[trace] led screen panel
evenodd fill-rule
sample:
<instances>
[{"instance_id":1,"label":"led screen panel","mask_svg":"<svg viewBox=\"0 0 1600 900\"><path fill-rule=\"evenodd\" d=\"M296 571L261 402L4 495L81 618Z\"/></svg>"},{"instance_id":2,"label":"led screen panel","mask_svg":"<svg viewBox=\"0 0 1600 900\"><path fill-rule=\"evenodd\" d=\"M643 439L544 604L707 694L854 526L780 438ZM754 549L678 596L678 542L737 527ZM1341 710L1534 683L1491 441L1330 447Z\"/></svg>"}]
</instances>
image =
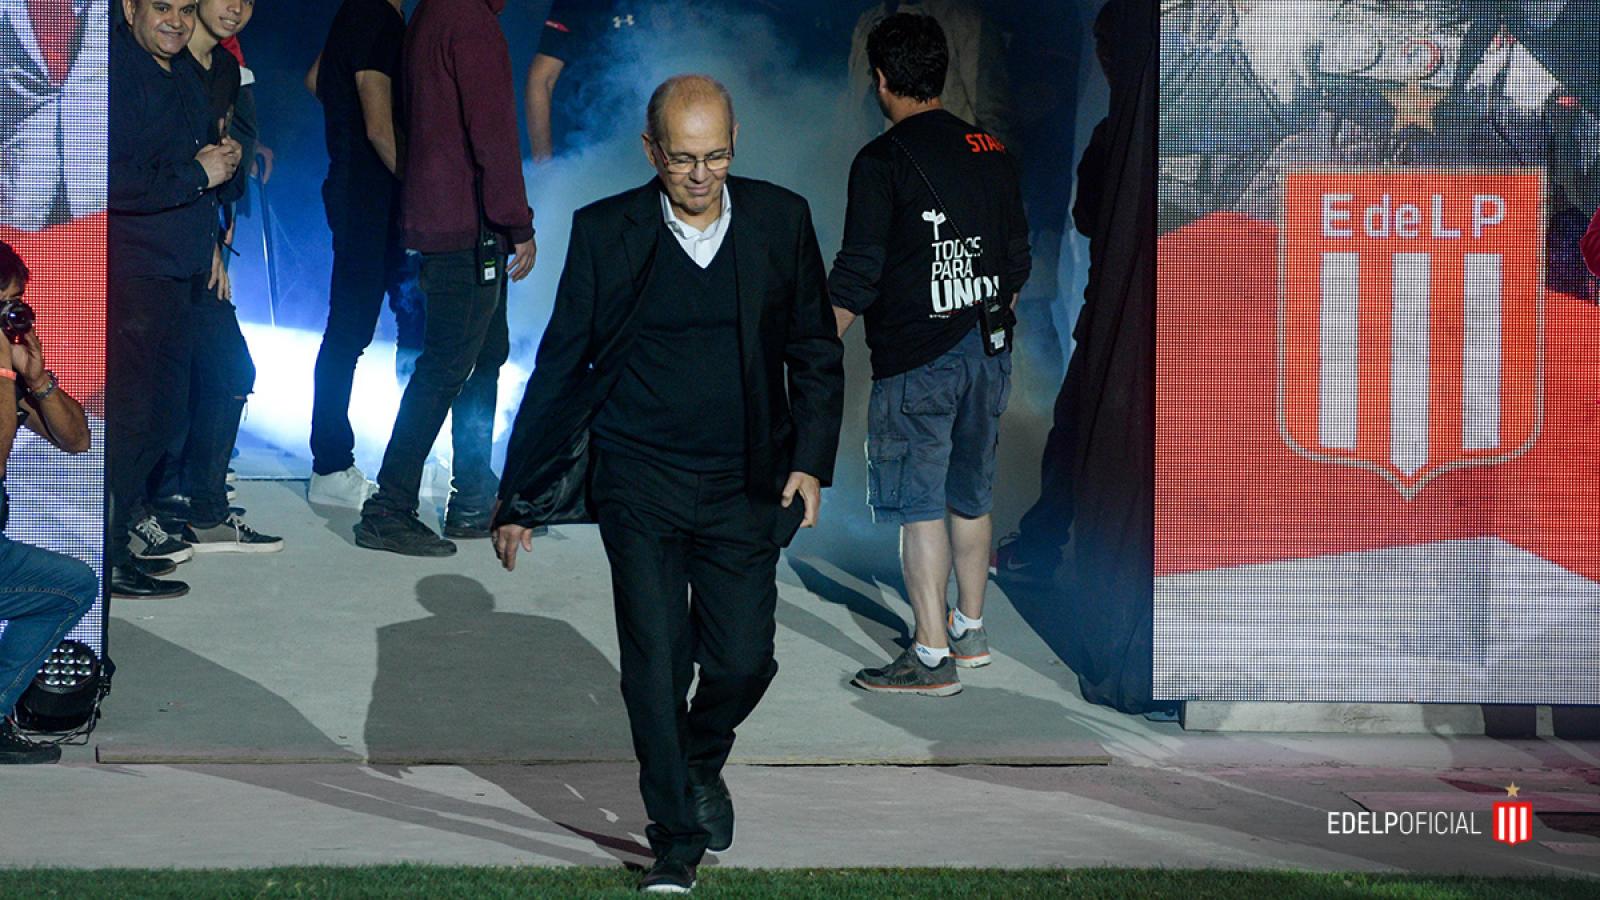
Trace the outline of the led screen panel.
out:
<instances>
[{"instance_id":1,"label":"led screen panel","mask_svg":"<svg viewBox=\"0 0 1600 900\"><path fill-rule=\"evenodd\" d=\"M12 501L7 537L78 557L101 573L104 543L104 468L106 123L108 7L104 0L0 0L0 238L15 247L33 274L24 298L35 310L46 361L64 388L81 401L89 415L93 443L90 452L69 457L27 431L19 435L7 466L6 486ZM96 605L70 636L104 654L104 603Z\"/></svg>"},{"instance_id":2,"label":"led screen panel","mask_svg":"<svg viewBox=\"0 0 1600 900\"><path fill-rule=\"evenodd\" d=\"M1154 684L1158 699L1600 704L1600 375L1600 309L1578 244L1600 199L1600 104L1594 48L1600 45L1600 4L1590 0L1485 4L1391 0L1169 0L1162 5Z\"/></svg>"}]
</instances>

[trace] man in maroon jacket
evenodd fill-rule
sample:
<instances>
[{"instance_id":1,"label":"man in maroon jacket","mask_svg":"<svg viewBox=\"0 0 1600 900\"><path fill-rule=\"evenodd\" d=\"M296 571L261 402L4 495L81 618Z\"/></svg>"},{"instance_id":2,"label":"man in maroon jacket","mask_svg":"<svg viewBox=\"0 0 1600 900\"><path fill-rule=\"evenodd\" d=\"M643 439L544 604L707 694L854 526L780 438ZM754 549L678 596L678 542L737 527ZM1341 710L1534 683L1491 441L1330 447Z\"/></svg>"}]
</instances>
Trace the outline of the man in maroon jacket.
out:
<instances>
[{"instance_id":1,"label":"man in maroon jacket","mask_svg":"<svg viewBox=\"0 0 1600 900\"><path fill-rule=\"evenodd\" d=\"M1583 256L1592 272L1600 277L1600 213L1598 211L1582 241Z\"/></svg>"},{"instance_id":2,"label":"man in maroon jacket","mask_svg":"<svg viewBox=\"0 0 1600 900\"><path fill-rule=\"evenodd\" d=\"M498 374L509 353L506 301L508 280L521 281L533 268L536 251L531 211L525 198L510 53L497 19L507 0L421 0L406 34L403 53L405 141L400 225L405 245L423 254L421 277L427 305L424 346L403 398L378 477L378 492L367 501L354 531L358 546L416 556L453 555L455 543L436 534L416 515L425 460L447 413L454 403L452 492L443 527L447 537L487 537L498 482L489 465Z\"/></svg>"}]
</instances>

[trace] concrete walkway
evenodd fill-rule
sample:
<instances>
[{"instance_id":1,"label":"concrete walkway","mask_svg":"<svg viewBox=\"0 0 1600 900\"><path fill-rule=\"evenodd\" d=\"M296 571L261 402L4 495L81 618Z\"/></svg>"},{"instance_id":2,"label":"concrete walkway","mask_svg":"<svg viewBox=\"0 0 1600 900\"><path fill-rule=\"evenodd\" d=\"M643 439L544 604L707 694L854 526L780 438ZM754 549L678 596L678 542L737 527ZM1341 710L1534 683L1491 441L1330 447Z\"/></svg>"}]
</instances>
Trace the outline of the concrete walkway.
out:
<instances>
[{"instance_id":1,"label":"concrete walkway","mask_svg":"<svg viewBox=\"0 0 1600 900\"><path fill-rule=\"evenodd\" d=\"M630 761L634 758L618 689L617 648L607 562L593 526L554 528L512 574L500 569L487 541L464 542L452 559L417 559L359 549L350 536L356 512L307 506L303 481L245 482L238 501L259 529L286 536L286 551L274 555L205 555L179 568L193 592L180 600L113 600L108 652L120 667L97 741L104 762L471 762ZM780 564L776 682L740 735L735 761L768 763L941 762L1099 763L1108 759L1101 742L1128 730L1129 722L1080 700L1074 677L993 586L985 616L999 661L965 677L965 692L949 699L872 696L847 685L855 670L896 656L910 634L909 608L899 593L893 529L854 533L841 521L830 531L804 537ZM1156 732L1134 723L1132 735Z\"/></svg>"},{"instance_id":2,"label":"concrete walkway","mask_svg":"<svg viewBox=\"0 0 1600 900\"><path fill-rule=\"evenodd\" d=\"M592 529L558 529L515 576L498 571L485 544L467 545L455 560L421 561L360 551L348 541L353 514L307 508L298 482L245 483L241 500L259 527L286 534L290 548L281 556L204 558L182 567L195 591L180 601L116 601L109 646L121 669L93 746L70 748L63 766L0 769L0 866L247 867L305 863L628 864L646 862L643 813L616 684L616 652L602 555ZM988 610L998 663L967 676L965 693L949 699L866 696L845 684L853 669L888 658L905 638L908 619L883 533L846 529L804 537L780 567L779 681L742 733L728 777L739 809L739 843L713 862L738 866L1202 866L1600 876L1600 744L1454 737L1193 734L1084 703L1072 677L995 589ZM1532 842L1508 848L1487 835L1330 835L1329 813L1464 812L1477 832L1492 830L1492 806L1514 782L1536 810ZM912 822L937 822L936 840Z\"/></svg>"},{"instance_id":3,"label":"concrete walkway","mask_svg":"<svg viewBox=\"0 0 1600 900\"><path fill-rule=\"evenodd\" d=\"M1335 765L1245 765L1019 767L731 767L728 776L739 814L736 846L711 863L745 867L837 866L1200 867L1600 876L1600 845L1591 816L1542 815L1533 825L1533 842L1513 848L1497 844L1488 834L1353 836L1328 834L1328 813L1363 810L1351 797L1398 797L1408 810L1474 809L1477 830L1492 830L1491 802L1514 780L1537 808L1595 799L1595 770L1357 768ZM389 768L346 765L111 766L80 764L0 771L0 866L133 867L251 867L288 864L354 865L405 861L476 865L608 865L648 863L633 766L622 764ZM937 839L911 825L921 810L937 823ZM1212 738L1207 756L1222 756L1235 739ZM1537 751L1508 749L1503 762L1512 763Z\"/></svg>"}]
</instances>

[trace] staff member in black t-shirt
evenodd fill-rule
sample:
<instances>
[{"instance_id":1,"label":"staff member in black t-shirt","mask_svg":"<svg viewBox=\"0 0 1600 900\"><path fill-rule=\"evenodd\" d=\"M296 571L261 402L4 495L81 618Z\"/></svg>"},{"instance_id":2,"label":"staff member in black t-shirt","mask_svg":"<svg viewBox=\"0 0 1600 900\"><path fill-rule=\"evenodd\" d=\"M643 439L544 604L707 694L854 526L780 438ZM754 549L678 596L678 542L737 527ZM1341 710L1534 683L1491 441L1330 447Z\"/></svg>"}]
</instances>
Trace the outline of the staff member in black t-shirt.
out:
<instances>
[{"instance_id":1,"label":"staff member in black t-shirt","mask_svg":"<svg viewBox=\"0 0 1600 900\"><path fill-rule=\"evenodd\" d=\"M991 300L1002 316L1028 278L1031 262L1016 165L997 139L943 110L938 97L949 64L945 38L936 20L926 16L896 13L874 28L867 42L880 105L894 126L859 152L852 167L844 239L829 281L840 336L864 314L873 370L868 433L869 501L876 521L900 524L903 572L916 619L915 645L886 667L859 671L852 683L871 691L949 696L962 689L955 666L976 667L991 662L981 615L992 535L991 512L999 418L1008 400L1011 366L1009 349L987 344L991 329L980 327L980 308ZM953 560L959 587L959 607L947 611L946 591Z\"/></svg>"},{"instance_id":2,"label":"staff member in black t-shirt","mask_svg":"<svg viewBox=\"0 0 1600 900\"><path fill-rule=\"evenodd\" d=\"M334 259L329 295L329 315L315 367L311 435L313 472L308 488L309 501L326 505L359 508L375 489L355 464L355 438L348 414L356 363L371 342L386 292L398 319L404 314L398 274L405 264L398 232L398 143L393 100L405 30L401 0L344 0L335 16L321 55L308 74L305 82L322 103L330 169L323 187L324 206L333 238Z\"/></svg>"},{"instance_id":3,"label":"staff member in black t-shirt","mask_svg":"<svg viewBox=\"0 0 1600 900\"><path fill-rule=\"evenodd\" d=\"M524 104L533 161L548 161L586 116L598 120L617 110L595 110L596 95L580 88L599 82L595 69L609 39L630 33L647 22L646 4L635 0L555 0L543 27L538 51L526 73ZM557 84L565 75L570 86L557 95ZM578 87L570 87L573 81L582 82Z\"/></svg>"}]
</instances>

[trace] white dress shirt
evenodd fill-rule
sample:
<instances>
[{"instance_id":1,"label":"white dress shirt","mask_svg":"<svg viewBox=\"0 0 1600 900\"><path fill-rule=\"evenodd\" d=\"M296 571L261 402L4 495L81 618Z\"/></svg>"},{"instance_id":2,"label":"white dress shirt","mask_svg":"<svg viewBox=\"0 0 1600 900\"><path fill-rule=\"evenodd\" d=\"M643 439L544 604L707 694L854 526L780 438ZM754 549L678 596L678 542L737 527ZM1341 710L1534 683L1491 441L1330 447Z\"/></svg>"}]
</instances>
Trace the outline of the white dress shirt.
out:
<instances>
[{"instance_id":1,"label":"white dress shirt","mask_svg":"<svg viewBox=\"0 0 1600 900\"><path fill-rule=\"evenodd\" d=\"M684 222L678 217L665 192L661 193L660 200L665 222L681 247L700 268L707 268L715 258L728 232L731 222L731 196L725 183L722 190L720 216L704 230L698 229Z\"/></svg>"}]
</instances>

